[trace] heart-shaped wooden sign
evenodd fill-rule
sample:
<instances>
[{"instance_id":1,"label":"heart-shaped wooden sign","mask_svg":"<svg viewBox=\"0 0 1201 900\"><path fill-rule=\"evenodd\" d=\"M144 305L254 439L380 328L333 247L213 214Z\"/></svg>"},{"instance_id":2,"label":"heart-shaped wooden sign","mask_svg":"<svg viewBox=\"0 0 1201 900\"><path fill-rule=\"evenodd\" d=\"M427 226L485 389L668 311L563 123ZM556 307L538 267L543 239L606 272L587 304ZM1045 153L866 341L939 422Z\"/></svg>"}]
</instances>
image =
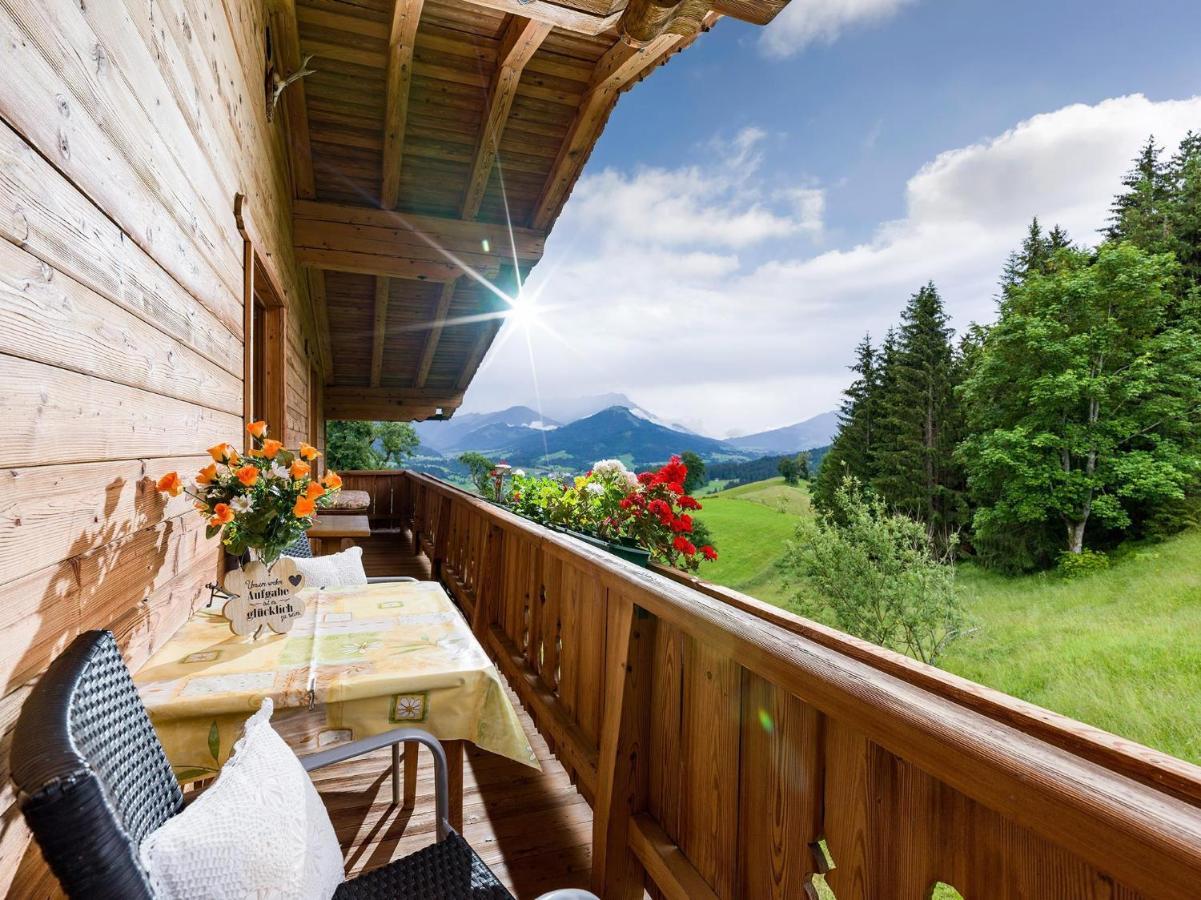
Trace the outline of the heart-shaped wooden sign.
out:
<instances>
[{"instance_id":1,"label":"heart-shaped wooden sign","mask_svg":"<svg viewBox=\"0 0 1201 900\"><path fill-rule=\"evenodd\" d=\"M280 557L270 568L258 560L226 573L223 587L226 592L235 596L224 604L222 613L229 621L232 632L238 635L252 634L265 625L278 634L287 632L304 611L305 603L298 595L304 586L304 579L291 557Z\"/></svg>"}]
</instances>

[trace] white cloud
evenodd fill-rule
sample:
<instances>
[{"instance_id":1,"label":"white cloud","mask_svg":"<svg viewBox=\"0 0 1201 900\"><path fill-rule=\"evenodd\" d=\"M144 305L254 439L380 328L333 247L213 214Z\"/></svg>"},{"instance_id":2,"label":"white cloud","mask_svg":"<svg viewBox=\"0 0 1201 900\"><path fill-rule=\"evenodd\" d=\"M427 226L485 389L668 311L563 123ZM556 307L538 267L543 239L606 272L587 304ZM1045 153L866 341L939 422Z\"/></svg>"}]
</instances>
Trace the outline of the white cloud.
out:
<instances>
[{"instance_id":1,"label":"white cloud","mask_svg":"<svg viewBox=\"0 0 1201 900\"><path fill-rule=\"evenodd\" d=\"M891 16L913 0L792 0L765 30L760 39L761 47L768 56L782 58L796 54L811 43L818 42L833 43L847 25L878 22Z\"/></svg>"},{"instance_id":2,"label":"white cloud","mask_svg":"<svg viewBox=\"0 0 1201 900\"><path fill-rule=\"evenodd\" d=\"M1155 102L1137 94L1090 105L1073 105L1023 121L1001 135L940 154L907 180L905 217L879 225L869 242L819 253L813 243L826 199L818 189L797 184L767 188L753 166L749 174L718 153L711 163L670 170L606 171L582 179L529 283L552 309L546 320L564 339L563 344L535 334L534 356L542 389L560 395L621 391L668 420L695 422L706 433L745 432L792 423L837 405L853 347L865 330L878 336L896 320L906 298L929 279L937 283L957 327L992 318L997 279L1006 254L1017 245L1031 217L1065 226L1076 241L1094 242L1121 177L1149 133L1169 148L1201 120L1201 99ZM490 357L468 396L470 408L496 408L534 396L525 340L511 340Z\"/></svg>"}]
</instances>

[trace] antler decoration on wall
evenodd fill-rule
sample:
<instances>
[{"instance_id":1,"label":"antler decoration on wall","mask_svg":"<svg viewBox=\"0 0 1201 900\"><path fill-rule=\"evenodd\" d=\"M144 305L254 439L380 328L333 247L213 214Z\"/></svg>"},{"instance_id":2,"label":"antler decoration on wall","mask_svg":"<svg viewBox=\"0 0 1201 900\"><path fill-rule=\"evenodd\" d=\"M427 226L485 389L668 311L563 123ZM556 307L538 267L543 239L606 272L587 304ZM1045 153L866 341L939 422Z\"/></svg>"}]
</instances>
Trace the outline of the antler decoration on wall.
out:
<instances>
[{"instance_id":1,"label":"antler decoration on wall","mask_svg":"<svg viewBox=\"0 0 1201 900\"><path fill-rule=\"evenodd\" d=\"M268 121L272 121L275 108L284 90L292 83L316 72L308 68L308 64L314 56L310 54L303 59L298 70L294 72L286 78L281 78L278 72L273 69L270 74L272 89L267 113Z\"/></svg>"}]
</instances>

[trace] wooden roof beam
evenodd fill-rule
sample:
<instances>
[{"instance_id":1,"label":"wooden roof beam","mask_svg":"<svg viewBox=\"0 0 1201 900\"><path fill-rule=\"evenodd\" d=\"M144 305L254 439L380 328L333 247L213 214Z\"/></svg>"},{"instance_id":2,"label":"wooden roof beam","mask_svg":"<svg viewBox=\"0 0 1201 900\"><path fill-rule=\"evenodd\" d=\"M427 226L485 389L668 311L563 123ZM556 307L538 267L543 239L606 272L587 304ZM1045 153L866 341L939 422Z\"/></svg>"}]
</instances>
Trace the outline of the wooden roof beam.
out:
<instances>
[{"instance_id":1,"label":"wooden roof beam","mask_svg":"<svg viewBox=\"0 0 1201 900\"><path fill-rule=\"evenodd\" d=\"M462 404L463 391L457 388L424 390L330 386L325 388L324 403L327 419L399 421L425 419L441 415L448 416Z\"/></svg>"},{"instance_id":2,"label":"wooden roof beam","mask_svg":"<svg viewBox=\"0 0 1201 900\"><path fill-rule=\"evenodd\" d=\"M503 319L498 317L484 322L467 360L462 369L456 387L461 391L465 391L472 381L488 350L500 329Z\"/></svg>"},{"instance_id":3,"label":"wooden roof beam","mask_svg":"<svg viewBox=\"0 0 1201 900\"><path fill-rule=\"evenodd\" d=\"M424 0L396 0L390 32L386 84L383 166L380 201L384 209L393 209L398 201L410 88L413 66L413 52Z\"/></svg>"},{"instance_id":4,"label":"wooden roof beam","mask_svg":"<svg viewBox=\"0 0 1201 900\"><path fill-rule=\"evenodd\" d=\"M542 22L566 31L593 36L601 34L613 27L622 16L621 10L606 14L589 12L561 5L550 0L468 0L473 5Z\"/></svg>"},{"instance_id":5,"label":"wooden roof beam","mask_svg":"<svg viewBox=\"0 0 1201 900\"><path fill-rule=\"evenodd\" d=\"M300 79L288 86L281 98L285 110L287 138L294 191L297 197L310 199L316 196L304 81ZM273 38L284 77L299 70L301 61L298 24L294 0L272 0L273 11Z\"/></svg>"},{"instance_id":6,"label":"wooden roof beam","mask_svg":"<svg viewBox=\"0 0 1201 900\"><path fill-rule=\"evenodd\" d=\"M377 277L375 281L371 373L370 383L372 388L379 387L381 381L384 349L386 335L387 313L389 298L389 277Z\"/></svg>"},{"instance_id":7,"label":"wooden roof beam","mask_svg":"<svg viewBox=\"0 0 1201 900\"><path fill-rule=\"evenodd\" d=\"M495 275L503 261L511 262L514 246L518 260L525 265L539 260L545 247L543 232L515 227L511 238L506 225L430 216L420 216L368 208L302 201L294 205L293 232L296 257L301 264L340 271L439 281L447 281L461 276L466 266L487 277Z\"/></svg>"},{"instance_id":8,"label":"wooden roof beam","mask_svg":"<svg viewBox=\"0 0 1201 900\"><path fill-rule=\"evenodd\" d=\"M659 64L674 51L686 45L696 37L667 33L655 38L644 47L634 47L620 40L595 64L590 83L567 135L553 164L534 213L532 225L538 230L547 230L554 221L581 171L620 94L647 70Z\"/></svg>"},{"instance_id":9,"label":"wooden roof beam","mask_svg":"<svg viewBox=\"0 0 1201 900\"><path fill-rule=\"evenodd\" d=\"M424 388L435 357L458 281L446 282L442 287L434 312L431 328L426 340L414 385L418 389Z\"/></svg>"},{"instance_id":10,"label":"wooden roof beam","mask_svg":"<svg viewBox=\"0 0 1201 900\"><path fill-rule=\"evenodd\" d=\"M524 68L552 29L552 24L515 15L510 22L501 40L496 71L491 84L486 111L467 189L461 211L462 219L474 219L481 205L495 161L504 129Z\"/></svg>"}]
</instances>

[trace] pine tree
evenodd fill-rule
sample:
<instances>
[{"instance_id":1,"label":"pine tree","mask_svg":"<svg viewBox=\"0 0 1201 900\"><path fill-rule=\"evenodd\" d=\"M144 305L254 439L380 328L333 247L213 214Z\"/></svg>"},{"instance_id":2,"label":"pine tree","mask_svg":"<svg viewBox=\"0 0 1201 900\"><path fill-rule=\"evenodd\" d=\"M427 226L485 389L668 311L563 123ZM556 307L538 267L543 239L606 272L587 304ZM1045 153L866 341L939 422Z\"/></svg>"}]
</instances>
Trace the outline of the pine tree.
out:
<instances>
[{"instance_id":1,"label":"pine tree","mask_svg":"<svg viewBox=\"0 0 1201 900\"><path fill-rule=\"evenodd\" d=\"M1058 251L1071 247L1071 242L1066 231L1057 225L1049 233L1044 233L1037 216L1032 221L1020 248L1009 255L1003 271L1001 285L1003 298L1033 273L1045 273Z\"/></svg>"},{"instance_id":2,"label":"pine tree","mask_svg":"<svg viewBox=\"0 0 1201 900\"><path fill-rule=\"evenodd\" d=\"M845 393L839 416L840 430L822 462L814 489L814 500L819 508L827 508L843 478L850 475L866 483L873 476L872 459L878 383L877 354L871 343L870 334L865 336L856 348L856 362L849 368L857 376Z\"/></svg>"},{"instance_id":3,"label":"pine tree","mask_svg":"<svg viewBox=\"0 0 1201 900\"><path fill-rule=\"evenodd\" d=\"M1201 296L1201 134L1190 132L1182 141L1177 152L1167 166L1167 179L1170 193L1167 214L1171 238L1170 247L1176 254L1184 281L1184 292L1197 291Z\"/></svg>"},{"instance_id":4,"label":"pine tree","mask_svg":"<svg viewBox=\"0 0 1201 900\"><path fill-rule=\"evenodd\" d=\"M890 355L886 349L881 384L878 431L882 434L874 455L875 474L870 485L890 506L924 523L938 546L946 548L966 517L961 471L952 454L963 432L954 389L961 374L952 342L953 333L936 287L931 282L913 295L903 313L901 330Z\"/></svg>"},{"instance_id":5,"label":"pine tree","mask_svg":"<svg viewBox=\"0 0 1201 900\"><path fill-rule=\"evenodd\" d=\"M1110 224L1104 234L1113 242L1128 241L1145 250L1153 253L1171 249L1168 245L1170 234L1168 209L1171 192L1167 168L1161 159L1161 149L1151 136L1134 161L1134 166L1123 179L1124 192L1118 195L1111 205Z\"/></svg>"}]
</instances>

